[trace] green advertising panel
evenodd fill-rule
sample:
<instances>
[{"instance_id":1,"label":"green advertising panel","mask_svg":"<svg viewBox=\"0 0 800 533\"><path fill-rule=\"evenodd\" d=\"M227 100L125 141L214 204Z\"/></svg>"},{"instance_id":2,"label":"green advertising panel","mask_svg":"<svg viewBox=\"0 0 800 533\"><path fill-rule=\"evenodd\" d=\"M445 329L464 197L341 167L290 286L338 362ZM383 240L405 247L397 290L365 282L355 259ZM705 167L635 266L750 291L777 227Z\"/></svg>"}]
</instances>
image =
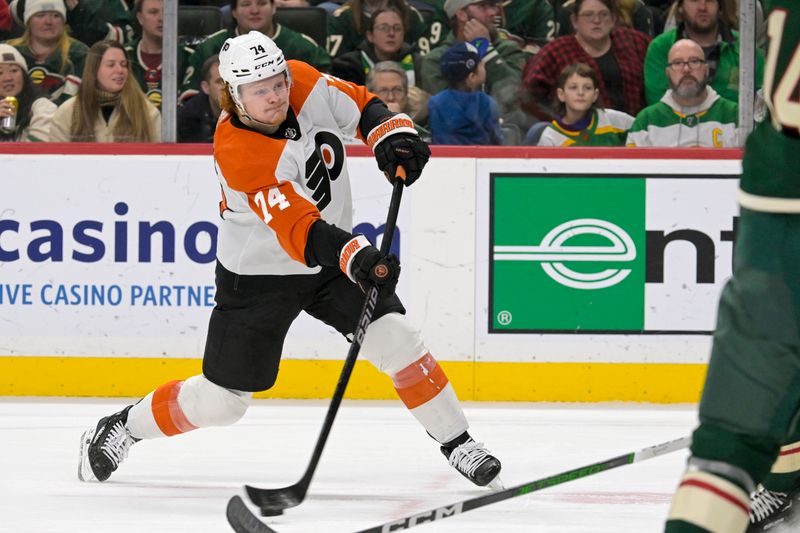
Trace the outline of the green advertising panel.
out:
<instances>
[{"instance_id":1,"label":"green advertising panel","mask_svg":"<svg viewBox=\"0 0 800 533\"><path fill-rule=\"evenodd\" d=\"M491 176L491 198L489 328L491 332L562 332L643 331L644 325L646 179L637 177L564 177L496 174Z\"/></svg>"}]
</instances>

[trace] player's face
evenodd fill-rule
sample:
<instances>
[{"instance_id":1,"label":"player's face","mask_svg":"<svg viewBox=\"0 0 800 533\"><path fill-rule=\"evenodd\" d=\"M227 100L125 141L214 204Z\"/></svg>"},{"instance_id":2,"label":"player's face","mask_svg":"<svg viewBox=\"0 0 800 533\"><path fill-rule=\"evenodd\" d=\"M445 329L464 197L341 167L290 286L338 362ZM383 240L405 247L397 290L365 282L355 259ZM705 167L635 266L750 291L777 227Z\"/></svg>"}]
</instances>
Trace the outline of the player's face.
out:
<instances>
[{"instance_id":1,"label":"player's face","mask_svg":"<svg viewBox=\"0 0 800 533\"><path fill-rule=\"evenodd\" d=\"M372 31L367 31L367 40L373 44L377 51L387 54L394 54L399 51L403 43L404 37L404 31L402 21L398 14L390 11L386 11L380 13L374 20Z\"/></svg>"},{"instance_id":2,"label":"player's face","mask_svg":"<svg viewBox=\"0 0 800 533\"><path fill-rule=\"evenodd\" d=\"M104 53L97 72L97 84L100 89L113 93L117 93L121 91L127 81L128 75L128 63L124 53L119 48L109 48Z\"/></svg>"},{"instance_id":3,"label":"player's face","mask_svg":"<svg viewBox=\"0 0 800 533\"><path fill-rule=\"evenodd\" d=\"M34 14L29 20L29 25L32 37L37 40L48 41L60 38L64 31L64 20L58 12L54 11L45 11Z\"/></svg>"},{"instance_id":4,"label":"player's face","mask_svg":"<svg viewBox=\"0 0 800 533\"><path fill-rule=\"evenodd\" d=\"M137 13L137 18L142 28L143 33L149 35L158 39L162 39L163 29L163 0L143 0L142 5L141 12Z\"/></svg>"},{"instance_id":5,"label":"player's face","mask_svg":"<svg viewBox=\"0 0 800 533\"><path fill-rule=\"evenodd\" d=\"M608 37L616 22L615 17L606 4L598 0L585 0L581 5L578 13L572 16L571 18L576 34L585 39L591 41L595 41L605 39Z\"/></svg>"},{"instance_id":6,"label":"player's face","mask_svg":"<svg viewBox=\"0 0 800 533\"><path fill-rule=\"evenodd\" d=\"M373 91L387 106L392 112L402 112L405 106L407 99L407 94L403 86L403 80L399 74L392 72L379 72L374 75L372 85Z\"/></svg>"},{"instance_id":7,"label":"player's face","mask_svg":"<svg viewBox=\"0 0 800 533\"><path fill-rule=\"evenodd\" d=\"M560 101L564 104L566 108L574 113L583 115L590 109L597 99L599 95L599 90L594 86L594 82L589 78L581 76L577 74L572 74L566 81L563 88L557 88L557 95Z\"/></svg>"},{"instance_id":8,"label":"player's face","mask_svg":"<svg viewBox=\"0 0 800 533\"><path fill-rule=\"evenodd\" d=\"M283 72L269 78L246 84L240 87L240 97L242 104L249 115L255 120L273 126L278 126L286 119L289 105L289 91L287 79Z\"/></svg>"},{"instance_id":9,"label":"player's face","mask_svg":"<svg viewBox=\"0 0 800 533\"><path fill-rule=\"evenodd\" d=\"M667 73L670 86L674 93L683 98L693 98L702 94L706 86L709 66L705 63L702 49L694 43L688 42L681 42L673 47L668 57Z\"/></svg>"},{"instance_id":10,"label":"player's face","mask_svg":"<svg viewBox=\"0 0 800 533\"><path fill-rule=\"evenodd\" d=\"M680 8L686 25L692 30L700 32L706 32L717 29L719 13L719 4L717 0L684 0Z\"/></svg>"},{"instance_id":11,"label":"player's face","mask_svg":"<svg viewBox=\"0 0 800 533\"><path fill-rule=\"evenodd\" d=\"M240 33L246 33L253 30L262 30L267 26L272 24L272 20L275 12L275 7L271 0L239 0L236 9L232 10L232 15L236 20Z\"/></svg>"},{"instance_id":12,"label":"player's face","mask_svg":"<svg viewBox=\"0 0 800 533\"><path fill-rule=\"evenodd\" d=\"M22 90L23 84L23 72L21 67L17 64L5 63L0 63L0 97L15 96L19 95Z\"/></svg>"}]
</instances>

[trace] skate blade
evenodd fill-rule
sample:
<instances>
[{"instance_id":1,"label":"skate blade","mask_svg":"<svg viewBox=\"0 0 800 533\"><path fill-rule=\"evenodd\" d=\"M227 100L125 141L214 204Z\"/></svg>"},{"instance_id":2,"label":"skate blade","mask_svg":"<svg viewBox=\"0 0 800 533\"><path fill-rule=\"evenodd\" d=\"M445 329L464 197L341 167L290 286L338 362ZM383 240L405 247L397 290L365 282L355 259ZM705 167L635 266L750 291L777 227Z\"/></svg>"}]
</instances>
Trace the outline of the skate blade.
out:
<instances>
[{"instance_id":1,"label":"skate blade","mask_svg":"<svg viewBox=\"0 0 800 533\"><path fill-rule=\"evenodd\" d=\"M81 481L86 482L95 481L96 479L89 463L88 450L95 433L95 428L91 428L86 430L81 437L80 449L79 453L78 478Z\"/></svg>"},{"instance_id":2,"label":"skate blade","mask_svg":"<svg viewBox=\"0 0 800 533\"><path fill-rule=\"evenodd\" d=\"M498 474L489 484L485 485L489 490L493 491L497 491L502 490L505 488L503 483Z\"/></svg>"}]
</instances>

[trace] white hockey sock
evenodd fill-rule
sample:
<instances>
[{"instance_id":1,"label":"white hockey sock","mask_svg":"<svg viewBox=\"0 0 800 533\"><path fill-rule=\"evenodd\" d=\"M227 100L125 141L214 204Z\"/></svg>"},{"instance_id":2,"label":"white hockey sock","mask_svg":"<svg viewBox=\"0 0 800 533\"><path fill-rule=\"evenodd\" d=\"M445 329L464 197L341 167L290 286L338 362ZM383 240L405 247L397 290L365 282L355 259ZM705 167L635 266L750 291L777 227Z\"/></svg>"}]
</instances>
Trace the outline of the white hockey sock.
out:
<instances>
[{"instance_id":1,"label":"white hockey sock","mask_svg":"<svg viewBox=\"0 0 800 533\"><path fill-rule=\"evenodd\" d=\"M442 443L448 442L468 429L468 424L452 386L444 372L432 356L427 352L425 355L402 370L391 376L399 396L407 407L433 438Z\"/></svg>"}]
</instances>

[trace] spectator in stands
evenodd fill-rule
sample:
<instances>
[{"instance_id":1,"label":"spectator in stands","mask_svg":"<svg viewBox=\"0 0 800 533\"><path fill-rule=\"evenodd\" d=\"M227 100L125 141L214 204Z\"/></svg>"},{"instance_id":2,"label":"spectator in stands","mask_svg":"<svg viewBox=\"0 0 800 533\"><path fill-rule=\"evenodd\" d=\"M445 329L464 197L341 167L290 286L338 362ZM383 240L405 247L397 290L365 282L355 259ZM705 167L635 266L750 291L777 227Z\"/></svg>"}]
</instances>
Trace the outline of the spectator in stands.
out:
<instances>
[{"instance_id":1,"label":"spectator in stands","mask_svg":"<svg viewBox=\"0 0 800 533\"><path fill-rule=\"evenodd\" d=\"M441 75L447 80L449 87L431 97L429 101L429 123L431 130L433 144L465 145L496 145L503 144L504 137L499 124L499 110L495 101L480 89L486 80L486 68L482 60L485 53L481 53L477 47L468 42L459 42L451 46L441 58Z\"/></svg>"},{"instance_id":2,"label":"spectator in stands","mask_svg":"<svg viewBox=\"0 0 800 533\"><path fill-rule=\"evenodd\" d=\"M366 29L370 27L369 20L378 8L389 6L394 7L401 15L405 32L405 40L424 54L430 49L429 30L420 12L404 0L350 0L328 17L328 27L327 50L331 57L337 57L356 49L365 36Z\"/></svg>"},{"instance_id":3,"label":"spectator in stands","mask_svg":"<svg viewBox=\"0 0 800 533\"><path fill-rule=\"evenodd\" d=\"M656 22L653 11L641 0L617 0L617 25L638 30L650 36L651 38L658 34L656 27ZM575 30L571 22L571 18L574 8L574 0L568 0L561 4L556 15L557 20L558 36L572 35Z\"/></svg>"},{"instance_id":4,"label":"spectator in stands","mask_svg":"<svg viewBox=\"0 0 800 533\"><path fill-rule=\"evenodd\" d=\"M124 44L131 41L134 36L131 13L124 1L117 0L64 0L67 8L67 23L70 27L72 36L89 46L98 41L105 39L114 40Z\"/></svg>"},{"instance_id":5,"label":"spectator in stands","mask_svg":"<svg viewBox=\"0 0 800 533\"><path fill-rule=\"evenodd\" d=\"M214 55L207 59L202 68L201 91L189 99L178 109L177 120L177 141L181 143L212 143L221 109L220 102L220 95L224 88L224 82L219 72L219 55Z\"/></svg>"},{"instance_id":6,"label":"spectator in stands","mask_svg":"<svg viewBox=\"0 0 800 533\"><path fill-rule=\"evenodd\" d=\"M295 31L273 21L276 8L273 0L231 0L231 14L236 23L229 29L220 31L211 35L197 46L194 53L189 57L189 66L186 71L181 92L181 101L198 93L200 86L200 73L203 64L210 56L218 54L226 39L255 30L260 32L271 38L283 52L286 59L298 59L311 64L321 71L328 72L331 67L331 60L326 51L317 45L311 37Z\"/></svg>"},{"instance_id":7,"label":"spectator in stands","mask_svg":"<svg viewBox=\"0 0 800 533\"><path fill-rule=\"evenodd\" d=\"M659 101L640 112L630 129L627 139L627 146L696 147L733 147L740 146L738 135L738 104L722 97L709 85L710 68L704 57L703 49L694 40L682 39L672 45L668 54L668 61L665 73L670 87Z\"/></svg>"},{"instance_id":8,"label":"spectator in stands","mask_svg":"<svg viewBox=\"0 0 800 533\"><path fill-rule=\"evenodd\" d=\"M0 120L10 116L16 116L14 129L4 129L0 127L0 142L23 141L45 142L49 140L49 131L51 122L57 106L43 96L39 87L34 84L29 76L26 61L19 51L7 44L0 44ZM14 97L17 101L17 106L13 107L6 97Z\"/></svg>"},{"instance_id":9,"label":"spectator in stands","mask_svg":"<svg viewBox=\"0 0 800 533\"><path fill-rule=\"evenodd\" d=\"M12 28L13 24L13 20L9 6L6 0L0 0L0 39L4 39L4 36L9 34Z\"/></svg>"},{"instance_id":10,"label":"spectator in stands","mask_svg":"<svg viewBox=\"0 0 800 533\"><path fill-rule=\"evenodd\" d=\"M161 110L162 92L162 69L163 11L163 0L135 0L134 7L134 13L141 28L141 38L132 41L126 48L127 54L131 61L130 66L131 73L139 84L149 101ZM188 57L192 54L192 50L187 47L179 45L177 57L177 73L183 72L188 62Z\"/></svg>"},{"instance_id":11,"label":"spectator in stands","mask_svg":"<svg viewBox=\"0 0 800 533\"><path fill-rule=\"evenodd\" d=\"M739 23L738 11L739 9L738 0L718 0L720 3L720 19L730 30L739 30ZM756 45L763 50L766 48L767 38L763 7L760 1L755 1L755 23ZM678 12L679 3L676 0L666 11L662 32L674 29L678 26L678 20L680 16Z\"/></svg>"},{"instance_id":12,"label":"spectator in stands","mask_svg":"<svg viewBox=\"0 0 800 533\"><path fill-rule=\"evenodd\" d=\"M382 61L395 61L401 64L406 69L409 85L419 85L420 76L421 56L417 53L413 53L411 45L403 41L404 29L402 15L395 7L385 7L375 11L367 22L366 37L356 49L334 58L332 72L335 76L361 85L365 84L367 74L376 63Z\"/></svg>"},{"instance_id":13,"label":"spectator in stands","mask_svg":"<svg viewBox=\"0 0 800 533\"><path fill-rule=\"evenodd\" d=\"M86 45L68 36L66 32L65 23L66 10L63 0L26 0L23 21L25 28L24 34L19 38L11 40L7 43L17 48L26 60L31 78L55 104L59 104L76 94L80 85L85 57L88 50Z\"/></svg>"},{"instance_id":14,"label":"spectator in stands","mask_svg":"<svg viewBox=\"0 0 800 533\"><path fill-rule=\"evenodd\" d=\"M586 64L578 63L564 68L559 76L557 84L558 118L551 122L543 132L538 142L538 146L624 146L627 132L634 120L632 116L617 110L605 110L597 105L599 93L597 73Z\"/></svg>"},{"instance_id":15,"label":"spectator in stands","mask_svg":"<svg viewBox=\"0 0 800 533\"><path fill-rule=\"evenodd\" d=\"M575 29L575 34L559 37L546 45L528 61L523 74L523 92L521 96L524 108L539 119L549 121L556 118L550 106L556 94L554 82L565 67L578 62L588 64L598 75L601 107L623 111L633 116L645 106L643 66L650 37L639 31L616 25L619 18L616 0L574 0L571 22Z\"/></svg>"},{"instance_id":16,"label":"spectator in stands","mask_svg":"<svg viewBox=\"0 0 800 533\"><path fill-rule=\"evenodd\" d=\"M531 54L538 52L541 47L555 38L555 20L553 8L549 0L508 0L501 3L502 11L502 19L501 28L509 32L512 39L518 40L518 44L527 52Z\"/></svg>"},{"instance_id":17,"label":"spectator in stands","mask_svg":"<svg viewBox=\"0 0 800 533\"><path fill-rule=\"evenodd\" d=\"M457 43L472 42L481 44L484 64L486 71L486 80L484 89L498 104L502 118L527 129L531 122L519 108L519 91L522 69L529 55L513 42L500 37L494 20L499 14L498 8L492 0L446 0L444 7L449 17L452 30L445 38L442 44L423 57L422 70L422 89L433 95L449 86L440 69L441 59L448 49Z\"/></svg>"},{"instance_id":18,"label":"spectator in stands","mask_svg":"<svg viewBox=\"0 0 800 533\"><path fill-rule=\"evenodd\" d=\"M89 50L83 75L84 80L77 95L59 106L54 116L51 131L51 141L58 142L159 142L161 135L161 115L154 105L147 100L139 86L130 74L129 63L124 47L116 41L105 40L94 44Z\"/></svg>"},{"instance_id":19,"label":"spectator in stands","mask_svg":"<svg viewBox=\"0 0 800 533\"><path fill-rule=\"evenodd\" d=\"M677 40L685 38L692 39L702 47L709 71L710 84L719 95L730 100L738 102L739 56L740 44L738 34L732 31L724 21L725 15L718 0L677 0L677 11L678 27L665 32L654 39L647 52L644 69L646 96L648 104L655 103L661 98L668 86L668 78L664 75L670 48ZM756 89L761 87L763 77L764 57L761 51L757 50L756 61L755 84Z\"/></svg>"},{"instance_id":20,"label":"spectator in stands","mask_svg":"<svg viewBox=\"0 0 800 533\"><path fill-rule=\"evenodd\" d=\"M367 77L365 84L369 91L378 96L387 106L390 110L396 113L405 113L411 117L419 134L426 142L430 142L430 133L427 129L429 95L418 87L409 85L406 67L394 61L383 61L374 65Z\"/></svg>"}]
</instances>

